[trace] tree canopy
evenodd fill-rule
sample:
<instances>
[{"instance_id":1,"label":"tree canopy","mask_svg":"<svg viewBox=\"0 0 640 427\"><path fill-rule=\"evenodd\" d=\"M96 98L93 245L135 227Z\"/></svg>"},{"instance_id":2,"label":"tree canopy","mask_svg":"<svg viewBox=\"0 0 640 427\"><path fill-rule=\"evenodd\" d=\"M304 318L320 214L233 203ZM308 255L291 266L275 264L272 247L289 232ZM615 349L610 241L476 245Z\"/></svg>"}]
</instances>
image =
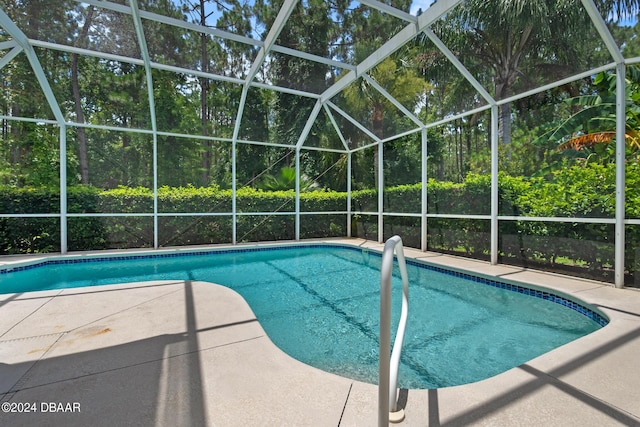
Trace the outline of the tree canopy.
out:
<instances>
[{"instance_id":1,"label":"tree canopy","mask_svg":"<svg viewBox=\"0 0 640 427\"><path fill-rule=\"evenodd\" d=\"M353 183L358 188L373 187L378 177L377 140L385 140L385 174L387 183L412 183L419 180L420 127L412 117L428 124L488 105L479 85L496 101L517 97L500 105L500 136L506 148L501 148L501 169L514 173L531 174L543 163L552 164L562 155L553 141L538 138L550 127L568 118L587 115L579 101L605 95L601 83L611 79L611 71L598 71L597 78L579 78L520 99L517 95L581 72L610 64L613 58L588 12L576 0L500 1L467 1L459 4L392 53L380 49L419 17L410 14L412 1L385 2L389 9L339 0L295 2L282 18L284 1L196 0L138 0L144 41L142 45L128 6L88 4L69 0L0 0L0 8L34 43L35 52L66 121L73 124L67 131L68 184L82 183L105 188L121 186L151 186L156 172L159 185L231 186L233 171L239 185L258 185L264 175L276 176L294 166L296 145L315 149L302 152L301 172L321 188L345 189L347 150L353 150ZM54 112L28 57L20 53L3 64L2 111L3 137L0 177L5 185L58 185L59 144ZM429 176L460 182L469 172L486 172L489 161L490 117L485 110L428 129ZM594 3L625 58L638 55L637 23L638 1L601 1ZM14 35L3 29L0 36L6 58ZM361 76L350 75L363 61L377 61ZM344 79L349 81L341 92L322 98ZM638 128L629 109L629 135ZM153 67L146 71L142 57L146 52ZM459 71L462 65L476 82ZM456 65L439 43L460 63ZM154 149L157 153L157 169L154 173ZM12 120L23 116L34 120Z\"/></svg>"}]
</instances>

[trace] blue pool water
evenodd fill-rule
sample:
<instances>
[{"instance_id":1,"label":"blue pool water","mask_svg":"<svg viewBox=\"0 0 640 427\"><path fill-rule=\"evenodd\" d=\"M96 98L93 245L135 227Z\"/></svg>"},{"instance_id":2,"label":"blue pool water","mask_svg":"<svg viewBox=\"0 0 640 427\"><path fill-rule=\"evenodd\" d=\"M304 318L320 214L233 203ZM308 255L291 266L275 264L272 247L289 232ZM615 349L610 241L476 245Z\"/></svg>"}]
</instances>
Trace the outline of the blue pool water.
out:
<instances>
[{"instance_id":1,"label":"blue pool water","mask_svg":"<svg viewBox=\"0 0 640 427\"><path fill-rule=\"evenodd\" d=\"M0 270L0 294L154 280L196 280L214 282L234 289L246 299L272 341L289 355L312 366L344 376L372 383L377 383L379 314L380 254L351 247L332 245L304 245L262 249L234 249L222 251L108 258L49 261L33 266ZM606 324L606 319L586 306L542 290L477 278L410 261L408 268L410 284L409 298L410 312L399 376L399 386L405 388L433 388L463 384L487 378L514 367L550 350L594 331ZM401 300L401 283L397 270L393 285L393 325L397 324Z\"/></svg>"}]
</instances>

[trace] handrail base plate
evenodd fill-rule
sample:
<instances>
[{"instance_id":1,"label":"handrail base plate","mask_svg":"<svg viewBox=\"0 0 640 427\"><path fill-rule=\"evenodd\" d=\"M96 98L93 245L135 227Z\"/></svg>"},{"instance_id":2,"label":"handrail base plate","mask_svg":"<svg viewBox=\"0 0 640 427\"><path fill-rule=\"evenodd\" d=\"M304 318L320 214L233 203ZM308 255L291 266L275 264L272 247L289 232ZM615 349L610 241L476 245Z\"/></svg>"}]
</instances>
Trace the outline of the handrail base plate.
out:
<instances>
[{"instance_id":1,"label":"handrail base plate","mask_svg":"<svg viewBox=\"0 0 640 427\"><path fill-rule=\"evenodd\" d=\"M392 423L399 423L403 421L405 417L404 409L399 409L398 411L394 412L389 412L389 421Z\"/></svg>"}]
</instances>

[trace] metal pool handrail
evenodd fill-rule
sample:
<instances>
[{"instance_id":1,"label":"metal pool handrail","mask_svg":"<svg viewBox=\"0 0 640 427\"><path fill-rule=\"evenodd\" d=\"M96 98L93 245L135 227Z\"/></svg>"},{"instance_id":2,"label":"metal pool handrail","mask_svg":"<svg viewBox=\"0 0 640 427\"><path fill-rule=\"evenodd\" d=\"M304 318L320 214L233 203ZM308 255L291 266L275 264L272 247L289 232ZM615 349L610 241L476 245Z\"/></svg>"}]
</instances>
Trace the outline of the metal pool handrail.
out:
<instances>
[{"instance_id":1,"label":"metal pool handrail","mask_svg":"<svg viewBox=\"0 0 640 427\"><path fill-rule=\"evenodd\" d=\"M383 251L381 268L380 303L380 330L379 353L380 357L379 372L378 426L388 426L389 422L401 422L404 418L404 409L397 409L397 383L399 364L408 313L408 278L401 236L395 235L387 240ZM392 353L390 357L391 313L391 288L394 257L394 251L397 256L403 287L403 294L401 315Z\"/></svg>"}]
</instances>

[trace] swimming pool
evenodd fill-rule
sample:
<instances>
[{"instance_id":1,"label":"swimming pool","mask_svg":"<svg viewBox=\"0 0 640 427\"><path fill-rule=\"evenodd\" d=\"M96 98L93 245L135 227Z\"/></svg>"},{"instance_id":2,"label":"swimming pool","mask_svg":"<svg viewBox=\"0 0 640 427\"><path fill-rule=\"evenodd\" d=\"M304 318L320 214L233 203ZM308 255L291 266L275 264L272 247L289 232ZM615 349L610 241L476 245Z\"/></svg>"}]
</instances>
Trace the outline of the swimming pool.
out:
<instances>
[{"instance_id":1,"label":"swimming pool","mask_svg":"<svg viewBox=\"0 0 640 427\"><path fill-rule=\"evenodd\" d=\"M344 376L372 383L377 382L380 253L351 246L302 244L279 247L236 248L221 250L89 258L73 256L9 268L0 269L0 293L8 293L154 280L198 280L218 283L234 289L246 299L272 341L291 356L310 365ZM541 289L471 276L408 260L410 287L410 313L398 385L404 388L434 388L468 383L490 377L598 329L608 322L602 314L584 304ZM399 278L394 278L394 325L399 314L400 287Z\"/></svg>"}]
</instances>

